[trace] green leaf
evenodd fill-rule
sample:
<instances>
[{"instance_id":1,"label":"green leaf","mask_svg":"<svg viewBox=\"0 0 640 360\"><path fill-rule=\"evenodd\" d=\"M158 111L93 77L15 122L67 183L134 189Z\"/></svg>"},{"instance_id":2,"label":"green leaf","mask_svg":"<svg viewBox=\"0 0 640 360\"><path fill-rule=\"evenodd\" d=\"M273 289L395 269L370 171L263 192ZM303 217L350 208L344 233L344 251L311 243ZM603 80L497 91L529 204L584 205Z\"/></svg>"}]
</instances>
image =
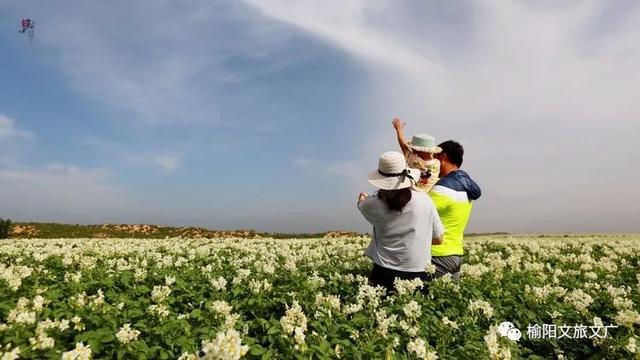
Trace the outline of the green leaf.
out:
<instances>
[{"instance_id":1,"label":"green leaf","mask_svg":"<svg viewBox=\"0 0 640 360\"><path fill-rule=\"evenodd\" d=\"M250 353L252 355L257 356L265 353L265 349L261 346L259 345L255 345L251 348Z\"/></svg>"}]
</instances>

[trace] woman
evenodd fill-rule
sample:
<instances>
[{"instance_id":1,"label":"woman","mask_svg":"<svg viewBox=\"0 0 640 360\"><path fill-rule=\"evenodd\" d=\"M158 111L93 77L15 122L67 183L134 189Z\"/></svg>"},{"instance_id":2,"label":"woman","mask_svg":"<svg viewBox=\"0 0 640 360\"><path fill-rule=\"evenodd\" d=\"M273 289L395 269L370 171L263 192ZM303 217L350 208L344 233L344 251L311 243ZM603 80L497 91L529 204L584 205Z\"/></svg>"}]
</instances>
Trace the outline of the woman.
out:
<instances>
[{"instance_id":1,"label":"woman","mask_svg":"<svg viewBox=\"0 0 640 360\"><path fill-rule=\"evenodd\" d=\"M372 239L365 253L374 263L372 272L369 279L373 285L381 285L390 291L394 291L394 282L395 278L406 279L420 278L424 281L431 280L431 275L425 272L426 265L431 264L431 244L441 244L444 228L433 203L426 193L412 189L420 175L420 170L407 168L404 156L400 152L391 151L382 154L379 159L378 169L369 175L368 180L372 185L380 189L371 196L361 193L358 200L358 208L367 221L373 225L373 234Z\"/></svg>"}]
</instances>

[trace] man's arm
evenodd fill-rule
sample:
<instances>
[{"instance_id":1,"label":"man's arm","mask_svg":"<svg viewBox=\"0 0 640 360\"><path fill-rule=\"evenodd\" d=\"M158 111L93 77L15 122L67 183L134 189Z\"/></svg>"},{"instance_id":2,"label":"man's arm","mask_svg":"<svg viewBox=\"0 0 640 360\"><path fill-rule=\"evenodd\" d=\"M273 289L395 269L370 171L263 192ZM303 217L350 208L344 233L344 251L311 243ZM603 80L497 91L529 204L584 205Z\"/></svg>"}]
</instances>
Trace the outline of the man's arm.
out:
<instances>
[{"instance_id":1,"label":"man's arm","mask_svg":"<svg viewBox=\"0 0 640 360\"><path fill-rule=\"evenodd\" d=\"M393 125L396 132L398 142L404 155L406 156L410 151L410 149L407 144L406 140L404 136L404 128L406 124L401 121L398 117L395 117L392 122Z\"/></svg>"}]
</instances>

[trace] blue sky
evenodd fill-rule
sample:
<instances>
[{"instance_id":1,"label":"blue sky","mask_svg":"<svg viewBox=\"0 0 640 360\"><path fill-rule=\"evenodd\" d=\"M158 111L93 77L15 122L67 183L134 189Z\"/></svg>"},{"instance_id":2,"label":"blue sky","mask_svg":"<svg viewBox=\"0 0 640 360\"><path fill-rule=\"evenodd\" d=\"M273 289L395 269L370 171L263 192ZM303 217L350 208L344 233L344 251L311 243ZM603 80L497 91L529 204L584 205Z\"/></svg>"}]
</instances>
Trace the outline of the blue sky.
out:
<instances>
[{"instance_id":1,"label":"blue sky","mask_svg":"<svg viewBox=\"0 0 640 360\"><path fill-rule=\"evenodd\" d=\"M640 9L634 1L574 1L559 6L551 2L475 2L343 1L337 2L287 1L82 1L2 1L0 8L0 215L17 220L80 222L137 222L275 231L369 230L353 204L358 190L371 191L365 180L367 171L376 166L377 154L396 147L390 121L397 114L408 122L408 132L430 132L440 140L456 138L468 149L464 167L483 185L484 196L476 205L469 231L535 232L556 231L640 231L634 216L640 209L639 171L632 166L640 149L634 136L640 131L639 72ZM22 17L30 17L37 23L32 47L16 29Z\"/></svg>"}]
</instances>

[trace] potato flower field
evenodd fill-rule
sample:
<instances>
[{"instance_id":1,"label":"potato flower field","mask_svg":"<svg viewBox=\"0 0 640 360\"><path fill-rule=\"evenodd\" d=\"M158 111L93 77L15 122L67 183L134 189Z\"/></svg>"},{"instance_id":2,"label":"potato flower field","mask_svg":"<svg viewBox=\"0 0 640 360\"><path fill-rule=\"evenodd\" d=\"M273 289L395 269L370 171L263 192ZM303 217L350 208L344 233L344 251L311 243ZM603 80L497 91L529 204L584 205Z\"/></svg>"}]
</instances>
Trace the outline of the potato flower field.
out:
<instances>
[{"instance_id":1,"label":"potato flower field","mask_svg":"<svg viewBox=\"0 0 640 360\"><path fill-rule=\"evenodd\" d=\"M84 359L95 358L147 359L227 359L250 358L275 359L313 359L330 358L353 359L586 359L640 359L640 236L502 236L471 237L465 240L465 262L459 283L446 276L428 284L428 292L419 291L425 285L417 281L396 282L397 293L389 295L366 283L372 262L362 255L369 238L309 239L110 239L0 240L0 359ZM505 337L500 324L508 321L523 334L517 338Z\"/></svg>"}]
</instances>

